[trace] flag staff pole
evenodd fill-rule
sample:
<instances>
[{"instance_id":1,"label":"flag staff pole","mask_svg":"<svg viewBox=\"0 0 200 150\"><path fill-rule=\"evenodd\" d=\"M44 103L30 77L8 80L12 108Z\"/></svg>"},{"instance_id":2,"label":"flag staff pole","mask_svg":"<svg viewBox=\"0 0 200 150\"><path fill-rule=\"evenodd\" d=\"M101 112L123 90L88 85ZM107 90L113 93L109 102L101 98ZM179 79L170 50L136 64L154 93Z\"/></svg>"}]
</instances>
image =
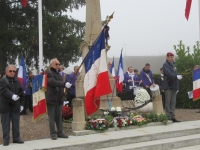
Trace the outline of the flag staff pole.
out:
<instances>
[{"instance_id":1,"label":"flag staff pole","mask_svg":"<svg viewBox=\"0 0 200 150\"><path fill-rule=\"evenodd\" d=\"M92 50L92 46L88 49L90 50L88 52L82 61L77 71L76 73L75 71L75 73L71 80L70 81L71 84L73 80L79 71L82 66L89 55L91 50ZM114 12L113 13L113 14L109 16L107 20L106 25L108 25L108 24L111 20L113 18ZM105 27L106 26L104 26L100 33L92 45L93 45L96 43L102 31ZM62 97L67 93L67 89L65 87L64 92L64 93Z\"/></svg>"},{"instance_id":2,"label":"flag staff pole","mask_svg":"<svg viewBox=\"0 0 200 150\"><path fill-rule=\"evenodd\" d=\"M200 0L198 0L198 6L199 14L198 12L199 18L199 42L200 40Z\"/></svg>"},{"instance_id":3,"label":"flag staff pole","mask_svg":"<svg viewBox=\"0 0 200 150\"><path fill-rule=\"evenodd\" d=\"M42 0L38 0L38 24L39 28L38 26L39 30L39 74L43 68L43 36L42 21Z\"/></svg>"}]
</instances>

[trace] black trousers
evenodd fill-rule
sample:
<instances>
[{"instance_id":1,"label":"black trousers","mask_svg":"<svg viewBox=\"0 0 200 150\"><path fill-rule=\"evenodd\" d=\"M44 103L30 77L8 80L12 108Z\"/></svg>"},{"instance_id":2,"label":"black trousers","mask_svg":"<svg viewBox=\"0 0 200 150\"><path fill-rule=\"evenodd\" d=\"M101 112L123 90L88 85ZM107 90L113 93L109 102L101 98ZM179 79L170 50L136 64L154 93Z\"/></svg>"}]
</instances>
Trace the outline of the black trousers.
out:
<instances>
[{"instance_id":1,"label":"black trousers","mask_svg":"<svg viewBox=\"0 0 200 150\"><path fill-rule=\"evenodd\" d=\"M1 120L3 135L3 139L4 143L9 143L10 137L10 120L12 123L12 133L13 141L19 141L20 139L19 122L20 124L20 112L8 112L6 113L1 113Z\"/></svg>"},{"instance_id":2,"label":"black trousers","mask_svg":"<svg viewBox=\"0 0 200 150\"><path fill-rule=\"evenodd\" d=\"M129 91L126 91L127 95L127 100L134 100L135 96L133 94L133 90Z\"/></svg>"},{"instance_id":3,"label":"black trousers","mask_svg":"<svg viewBox=\"0 0 200 150\"><path fill-rule=\"evenodd\" d=\"M69 103L68 106L71 107L72 107L72 100L77 96L73 95L70 94L68 98Z\"/></svg>"},{"instance_id":4,"label":"black trousers","mask_svg":"<svg viewBox=\"0 0 200 150\"><path fill-rule=\"evenodd\" d=\"M150 88L145 88L145 89L148 93L150 96L150 98L152 98L152 94Z\"/></svg>"},{"instance_id":5,"label":"black trousers","mask_svg":"<svg viewBox=\"0 0 200 150\"><path fill-rule=\"evenodd\" d=\"M162 97L163 109L165 109L165 92L161 92Z\"/></svg>"},{"instance_id":6,"label":"black trousers","mask_svg":"<svg viewBox=\"0 0 200 150\"><path fill-rule=\"evenodd\" d=\"M50 136L53 137L57 136L58 134L58 136L63 134L63 130L62 115L62 105L59 105L47 104L47 107L49 120ZM55 124L56 122L57 132L55 129Z\"/></svg>"}]
</instances>

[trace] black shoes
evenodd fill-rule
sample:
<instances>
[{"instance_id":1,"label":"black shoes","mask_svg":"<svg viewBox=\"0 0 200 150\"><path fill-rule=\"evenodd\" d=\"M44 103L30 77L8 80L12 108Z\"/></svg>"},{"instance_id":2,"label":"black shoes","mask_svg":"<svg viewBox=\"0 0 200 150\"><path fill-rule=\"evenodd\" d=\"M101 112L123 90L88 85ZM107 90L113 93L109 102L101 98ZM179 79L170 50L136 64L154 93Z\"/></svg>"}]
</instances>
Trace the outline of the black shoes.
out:
<instances>
[{"instance_id":1,"label":"black shoes","mask_svg":"<svg viewBox=\"0 0 200 150\"><path fill-rule=\"evenodd\" d=\"M22 112L21 111L20 115L28 115L28 113L24 112L26 113Z\"/></svg>"},{"instance_id":2,"label":"black shoes","mask_svg":"<svg viewBox=\"0 0 200 150\"><path fill-rule=\"evenodd\" d=\"M8 146L9 145L9 141L8 144L6 141L5 143L4 141L3 146Z\"/></svg>"},{"instance_id":3,"label":"black shoes","mask_svg":"<svg viewBox=\"0 0 200 150\"><path fill-rule=\"evenodd\" d=\"M55 136L51 136L52 141L53 140L57 140L57 136L59 138L68 138L68 136L64 134L62 134Z\"/></svg>"},{"instance_id":4,"label":"black shoes","mask_svg":"<svg viewBox=\"0 0 200 150\"><path fill-rule=\"evenodd\" d=\"M68 136L64 134L62 134L57 136L60 138L68 138Z\"/></svg>"},{"instance_id":5,"label":"black shoes","mask_svg":"<svg viewBox=\"0 0 200 150\"><path fill-rule=\"evenodd\" d=\"M57 140L57 137L55 136L51 136L52 141L53 140Z\"/></svg>"},{"instance_id":6,"label":"black shoes","mask_svg":"<svg viewBox=\"0 0 200 150\"><path fill-rule=\"evenodd\" d=\"M178 121L176 118L172 118L172 121L175 122L180 122L182 121Z\"/></svg>"},{"instance_id":7,"label":"black shoes","mask_svg":"<svg viewBox=\"0 0 200 150\"><path fill-rule=\"evenodd\" d=\"M20 140L18 141L13 141L13 143L23 144L25 142Z\"/></svg>"}]
</instances>

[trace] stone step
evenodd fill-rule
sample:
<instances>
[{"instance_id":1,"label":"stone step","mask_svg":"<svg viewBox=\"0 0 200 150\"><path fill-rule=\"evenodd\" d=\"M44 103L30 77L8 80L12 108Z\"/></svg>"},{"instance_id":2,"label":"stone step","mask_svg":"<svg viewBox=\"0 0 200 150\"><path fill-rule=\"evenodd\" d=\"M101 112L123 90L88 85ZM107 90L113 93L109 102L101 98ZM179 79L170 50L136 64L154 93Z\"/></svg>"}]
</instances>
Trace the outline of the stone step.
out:
<instances>
[{"instance_id":1,"label":"stone step","mask_svg":"<svg viewBox=\"0 0 200 150\"><path fill-rule=\"evenodd\" d=\"M200 146L198 145L200 142L200 134L195 134L197 135L184 136L180 137L172 138L157 140L152 141L144 142L137 143L124 145L113 147L112 147L97 149L94 150L200 150ZM187 146L191 146L192 147L185 147ZM174 149L174 148L178 148L179 149ZM195 145L197 146L192 146L194 145Z\"/></svg>"},{"instance_id":2,"label":"stone step","mask_svg":"<svg viewBox=\"0 0 200 150\"><path fill-rule=\"evenodd\" d=\"M200 150L200 145L195 145L193 146L186 147L174 149L172 150Z\"/></svg>"},{"instance_id":3,"label":"stone step","mask_svg":"<svg viewBox=\"0 0 200 150\"><path fill-rule=\"evenodd\" d=\"M46 149L63 150L92 150L96 149L109 148L113 147L131 145L129 144L138 145L144 145L144 143L151 143L146 149L151 146L155 145L159 146L158 143L164 143L160 145L167 145L166 139L172 140L167 142L169 142L172 148L178 148L183 147L185 142L185 146L189 146L196 145L200 143L200 121L189 121L191 122L172 123L174 124L155 126L150 126L133 129L127 130L123 130L108 132L99 133L79 136L71 136L67 139L62 139L58 138L57 140L45 139L33 141L25 141L25 143L20 145L12 144L9 145L9 149L13 149L18 150L18 149L35 150L33 149L42 150ZM8 150L0 144L0 150ZM182 145L178 147L172 145L179 145L180 142ZM190 139L184 139L188 137ZM177 141L174 144L173 141Z\"/></svg>"}]
</instances>

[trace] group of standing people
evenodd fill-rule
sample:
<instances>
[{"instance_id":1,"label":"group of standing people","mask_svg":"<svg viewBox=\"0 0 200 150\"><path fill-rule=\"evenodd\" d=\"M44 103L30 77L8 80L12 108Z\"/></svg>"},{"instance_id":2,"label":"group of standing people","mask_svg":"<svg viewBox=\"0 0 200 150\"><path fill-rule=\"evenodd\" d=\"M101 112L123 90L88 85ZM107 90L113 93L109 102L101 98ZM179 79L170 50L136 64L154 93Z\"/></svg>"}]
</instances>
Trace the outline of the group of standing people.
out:
<instances>
[{"instance_id":1,"label":"group of standing people","mask_svg":"<svg viewBox=\"0 0 200 150\"><path fill-rule=\"evenodd\" d=\"M23 89L18 78L16 76L17 70L14 65L8 65L5 70L5 76L0 78L0 107L1 121L3 136L3 145L8 146L10 142L10 120L12 123L12 133L13 143L17 143L22 144L25 142L20 139L20 132L19 128L20 120L20 111L22 111L21 114L26 114L26 110L27 102L29 102L29 107L30 111L33 111L32 106L32 85L31 85L33 78L33 73L31 72L28 73L27 86L25 89ZM48 113L49 123L50 136L52 140L56 140L58 138L68 138L68 136L63 133L62 115L62 111L63 101L66 101L64 94L64 88L72 88L70 93L72 98L75 97L75 81L78 75L72 78L70 77L66 80L72 80L72 84L68 82L64 81L63 77L60 73L60 62L56 59L52 59L50 62L50 67L47 73L48 79L46 95L46 101ZM73 70L78 71L77 65ZM57 130L54 128L56 123Z\"/></svg>"},{"instance_id":2,"label":"group of standing people","mask_svg":"<svg viewBox=\"0 0 200 150\"><path fill-rule=\"evenodd\" d=\"M147 91L151 98L152 97L150 89L150 86L155 86L155 83L152 72L150 69L150 64L148 63L146 63L145 67L141 70L140 74L139 74L137 69L133 69L133 67L132 66L128 67L128 71L124 74L124 79L123 83L125 84L125 92L126 90L128 100L134 100L135 95L134 94L134 87L138 87L138 86L142 87L147 90Z\"/></svg>"},{"instance_id":3,"label":"group of standing people","mask_svg":"<svg viewBox=\"0 0 200 150\"><path fill-rule=\"evenodd\" d=\"M179 80L183 79L182 75L178 75L178 73L174 60L174 54L170 52L169 51L166 55L166 62L164 62L163 66L160 70L161 73L159 77L159 83L158 83L162 97L163 107L168 118L168 120L172 120L174 122L180 122L175 117L176 100L176 96L179 90ZM150 88L152 86L156 86L152 71L150 69L150 64L146 63L145 67L140 71L140 75L138 77L138 71L137 69L133 69L133 67L128 67L128 70L124 75L125 92L127 93L128 100L134 100L135 95L133 94L134 92L134 86L139 86L143 87L147 91L151 98L152 98L152 96Z\"/></svg>"}]
</instances>

